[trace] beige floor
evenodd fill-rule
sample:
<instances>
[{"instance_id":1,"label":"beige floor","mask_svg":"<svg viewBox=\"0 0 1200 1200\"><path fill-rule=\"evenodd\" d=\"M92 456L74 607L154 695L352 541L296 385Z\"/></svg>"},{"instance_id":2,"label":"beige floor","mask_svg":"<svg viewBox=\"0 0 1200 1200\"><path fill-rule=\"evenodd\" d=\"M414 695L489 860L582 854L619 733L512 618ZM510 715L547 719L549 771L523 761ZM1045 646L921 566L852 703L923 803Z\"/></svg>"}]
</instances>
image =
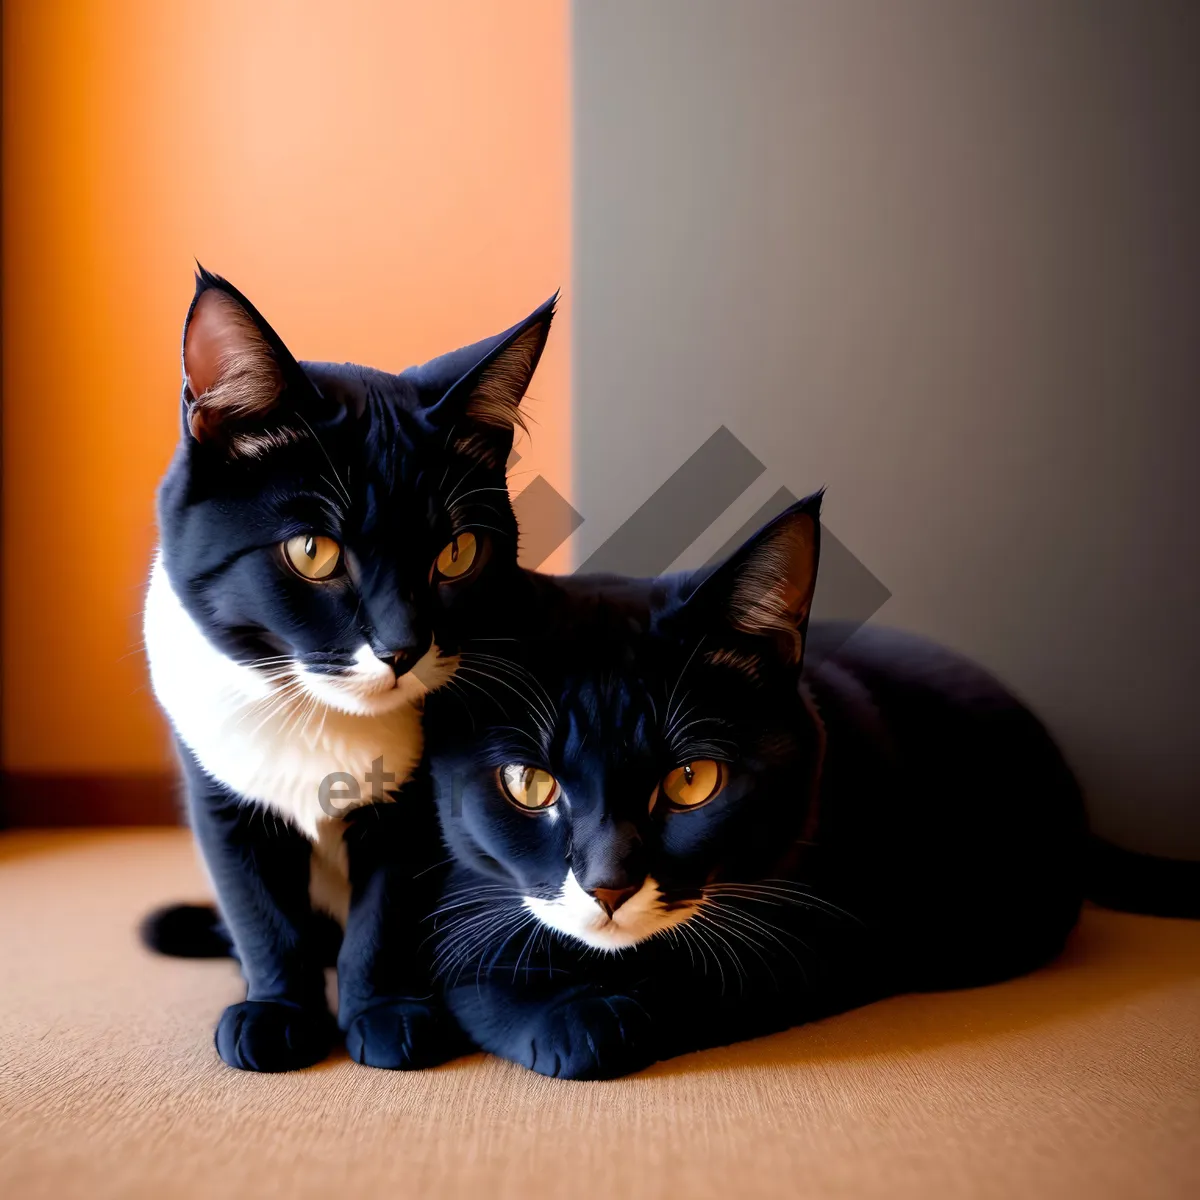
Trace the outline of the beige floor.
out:
<instances>
[{"instance_id":1,"label":"beige floor","mask_svg":"<svg viewBox=\"0 0 1200 1200\"><path fill-rule=\"evenodd\" d=\"M203 895L202 880L184 832L140 831L0 836L0 1194L6 1197L371 1197L638 1198L779 1197L1200 1197L1200 925L1090 911L1065 959L1032 977L976 992L899 999L777 1037L686 1058L623 1081L604 1084L556 1083L480 1056L415 1076L372 1071L340 1058L310 1072L271 1077L233 1072L218 1062L210 1038L214 1016L240 992L232 964L154 959L133 936L138 914L164 899Z\"/></svg>"}]
</instances>

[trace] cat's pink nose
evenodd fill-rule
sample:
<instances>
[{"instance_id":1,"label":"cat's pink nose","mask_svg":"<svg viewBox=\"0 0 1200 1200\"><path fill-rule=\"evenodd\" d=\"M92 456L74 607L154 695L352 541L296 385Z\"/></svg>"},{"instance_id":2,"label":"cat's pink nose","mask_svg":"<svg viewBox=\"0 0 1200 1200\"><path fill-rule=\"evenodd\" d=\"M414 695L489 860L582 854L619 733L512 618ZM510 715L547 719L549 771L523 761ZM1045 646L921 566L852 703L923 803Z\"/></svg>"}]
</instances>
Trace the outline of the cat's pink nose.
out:
<instances>
[{"instance_id":1,"label":"cat's pink nose","mask_svg":"<svg viewBox=\"0 0 1200 1200\"><path fill-rule=\"evenodd\" d=\"M624 903L640 890L640 886L633 886L621 889L594 888L589 892L610 918Z\"/></svg>"},{"instance_id":2,"label":"cat's pink nose","mask_svg":"<svg viewBox=\"0 0 1200 1200\"><path fill-rule=\"evenodd\" d=\"M390 666L397 678L411 670L422 656L423 651L414 647L397 650L380 656L383 662Z\"/></svg>"}]
</instances>

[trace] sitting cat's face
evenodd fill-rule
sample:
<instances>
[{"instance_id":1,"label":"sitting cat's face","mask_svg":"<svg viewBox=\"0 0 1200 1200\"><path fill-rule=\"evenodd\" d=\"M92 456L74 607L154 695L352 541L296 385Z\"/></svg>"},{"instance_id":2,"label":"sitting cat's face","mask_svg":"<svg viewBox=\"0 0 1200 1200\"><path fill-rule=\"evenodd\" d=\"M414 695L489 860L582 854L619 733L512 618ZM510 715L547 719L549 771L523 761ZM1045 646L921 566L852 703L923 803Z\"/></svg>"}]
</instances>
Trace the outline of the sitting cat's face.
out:
<instances>
[{"instance_id":1,"label":"sitting cat's face","mask_svg":"<svg viewBox=\"0 0 1200 1200\"><path fill-rule=\"evenodd\" d=\"M504 479L519 404L547 338L553 301L504 334L397 375L350 365L298 364L251 304L225 281L202 271L184 333L182 439L159 496L162 560L174 595L207 640L232 662L253 668L279 688L348 714L377 715L411 702L450 677L466 626L479 633L479 615L516 572L516 529Z\"/></svg>"},{"instance_id":2,"label":"sitting cat's face","mask_svg":"<svg viewBox=\"0 0 1200 1200\"><path fill-rule=\"evenodd\" d=\"M456 685L428 709L428 746L444 833L455 858L490 881L462 896L487 897L494 908L522 909L557 932L600 950L620 950L703 917L704 895L770 874L803 829L814 785L817 734L796 686L817 562L818 496L786 512L696 588L690 580L663 581L649 604L617 595L572 600L559 624L506 659L492 660L490 681L475 678L469 692ZM462 719L459 701L468 703L475 727Z\"/></svg>"}]
</instances>

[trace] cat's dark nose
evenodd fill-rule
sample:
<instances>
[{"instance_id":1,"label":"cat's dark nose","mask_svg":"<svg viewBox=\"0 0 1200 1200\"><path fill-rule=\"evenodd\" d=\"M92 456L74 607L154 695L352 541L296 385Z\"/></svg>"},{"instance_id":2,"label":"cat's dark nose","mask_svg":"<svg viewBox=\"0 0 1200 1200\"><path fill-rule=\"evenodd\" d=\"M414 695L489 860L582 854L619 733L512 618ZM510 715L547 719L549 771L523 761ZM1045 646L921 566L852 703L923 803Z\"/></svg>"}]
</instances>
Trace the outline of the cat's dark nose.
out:
<instances>
[{"instance_id":1,"label":"cat's dark nose","mask_svg":"<svg viewBox=\"0 0 1200 1200\"><path fill-rule=\"evenodd\" d=\"M414 667L423 655L423 649L416 647L405 647L379 656L383 661L392 667L396 677L402 676Z\"/></svg>"},{"instance_id":2,"label":"cat's dark nose","mask_svg":"<svg viewBox=\"0 0 1200 1200\"><path fill-rule=\"evenodd\" d=\"M610 918L623 904L640 890L641 884L618 889L602 888L591 889L590 893L605 912Z\"/></svg>"}]
</instances>

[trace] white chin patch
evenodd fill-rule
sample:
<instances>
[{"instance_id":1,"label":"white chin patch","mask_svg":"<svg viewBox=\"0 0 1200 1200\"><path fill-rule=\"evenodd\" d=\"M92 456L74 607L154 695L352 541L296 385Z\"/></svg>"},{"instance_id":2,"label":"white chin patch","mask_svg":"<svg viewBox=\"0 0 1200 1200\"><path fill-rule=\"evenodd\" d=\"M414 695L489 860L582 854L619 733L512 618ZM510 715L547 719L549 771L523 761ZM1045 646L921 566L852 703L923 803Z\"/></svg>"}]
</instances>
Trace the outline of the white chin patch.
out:
<instances>
[{"instance_id":1,"label":"white chin patch","mask_svg":"<svg viewBox=\"0 0 1200 1200\"><path fill-rule=\"evenodd\" d=\"M669 911L662 905L660 888L652 877L647 877L640 890L609 916L594 898L579 885L572 871L568 871L559 895L550 900L528 896L524 897L524 905L537 919L550 928L595 949L614 951L630 947L684 923L697 909L691 904Z\"/></svg>"},{"instance_id":2,"label":"white chin patch","mask_svg":"<svg viewBox=\"0 0 1200 1200\"><path fill-rule=\"evenodd\" d=\"M334 675L325 674L298 667L296 673L307 691L326 706L351 715L378 716L417 702L428 692L448 681L454 674L457 658L442 658L436 644L431 642L430 647L410 671L396 678L391 666L377 657L365 643L355 654L350 670Z\"/></svg>"}]
</instances>

